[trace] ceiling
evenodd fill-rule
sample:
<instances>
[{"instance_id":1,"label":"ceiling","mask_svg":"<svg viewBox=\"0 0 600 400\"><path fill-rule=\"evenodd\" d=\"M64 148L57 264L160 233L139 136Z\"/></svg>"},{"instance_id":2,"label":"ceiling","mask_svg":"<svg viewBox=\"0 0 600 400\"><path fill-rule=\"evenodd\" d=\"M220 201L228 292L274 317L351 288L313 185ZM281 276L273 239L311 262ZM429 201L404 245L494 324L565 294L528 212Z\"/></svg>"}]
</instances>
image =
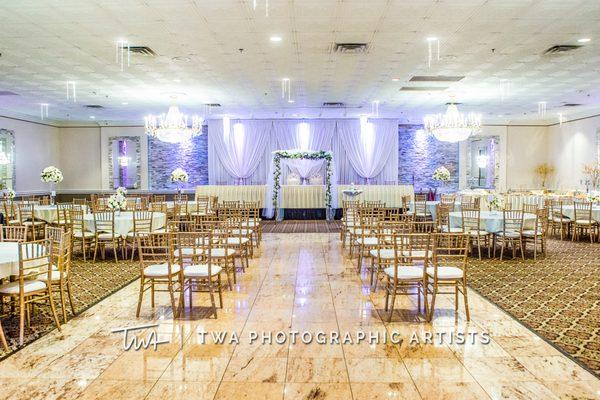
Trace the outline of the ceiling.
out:
<instances>
[{"instance_id":1,"label":"ceiling","mask_svg":"<svg viewBox=\"0 0 600 400\"><path fill-rule=\"evenodd\" d=\"M297 117L353 117L371 112L371 101L379 100L379 117L398 117L404 122L420 122L425 113L443 111L448 101L460 102L462 111L482 111L484 123L556 123L560 111L567 119L600 113L600 14L596 0L268 0L268 17L264 0L240 0L8 0L0 3L0 91L11 91L17 94L0 96L0 114L40 120L40 103L49 103L47 121L63 124L99 123L104 124L141 124L145 114L166 112L167 105L176 102L185 113L206 114L204 103L221 103L207 117L229 116L252 118ZM116 62L116 41L127 40L131 45L148 46L157 54L153 57L131 55L130 65L123 68ZM340 54L331 51L334 42L367 42L369 48L365 54ZM592 38L577 50L558 56L544 56L543 51L556 44L578 44L578 38ZM458 82L408 82L413 75L456 75L466 77ZM281 78L290 78L294 104L281 97ZM403 86L445 86L444 91L400 92ZM428 66L428 37L440 38L440 60L433 42L433 62ZM67 99L67 81L76 82L76 102ZM322 108L322 102L345 102L346 109ZM538 114L539 101L546 101L546 114ZM281 43L270 42L272 35L281 36ZM88 104L101 105L104 109L87 109ZM563 107L564 103L583 104L576 107Z\"/></svg>"}]
</instances>

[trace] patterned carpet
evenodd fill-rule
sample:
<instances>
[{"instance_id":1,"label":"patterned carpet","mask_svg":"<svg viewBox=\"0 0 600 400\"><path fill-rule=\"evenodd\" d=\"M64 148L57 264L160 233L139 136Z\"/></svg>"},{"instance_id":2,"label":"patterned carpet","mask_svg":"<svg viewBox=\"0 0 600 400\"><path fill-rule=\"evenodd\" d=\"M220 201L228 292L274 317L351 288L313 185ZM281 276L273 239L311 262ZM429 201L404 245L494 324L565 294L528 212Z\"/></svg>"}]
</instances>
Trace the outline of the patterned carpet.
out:
<instances>
[{"instance_id":1,"label":"patterned carpet","mask_svg":"<svg viewBox=\"0 0 600 400\"><path fill-rule=\"evenodd\" d=\"M89 308L95 304L128 284L139 277L139 262L120 261L117 265L111 257L112 253L107 249L106 261L99 260L95 263L78 258L73 260L72 271L72 285L75 310L77 314ZM48 306L36 307L36 312L32 318L30 327L26 328L25 339L25 346L56 328ZM11 353L5 353L0 345L0 360L12 354L18 347L18 317L6 317L1 320L3 328L11 349ZM63 318L59 307L60 303L57 299L57 310L61 323ZM67 300L68 318L72 316L69 305Z\"/></svg>"},{"instance_id":2,"label":"patterned carpet","mask_svg":"<svg viewBox=\"0 0 600 400\"><path fill-rule=\"evenodd\" d=\"M270 221L263 221L263 232L266 233L338 233L340 230L340 221L312 220L285 220L280 222Z\"/></svg>"},{"instance_id":3,"label":"patterned carpet","mask_svg":"<svg viewBox=\"0 0 600 400\"><path fill-rule=\"evenodd\" d=\"M469 285L479 293L500 307L541 336L578 361L600 377L600 245L580 242L549 240L547 258L540 257L536 262L530 257L524 261L520 258L506 260L472 259L468 271Z\"/></svg>"}]
</instances>

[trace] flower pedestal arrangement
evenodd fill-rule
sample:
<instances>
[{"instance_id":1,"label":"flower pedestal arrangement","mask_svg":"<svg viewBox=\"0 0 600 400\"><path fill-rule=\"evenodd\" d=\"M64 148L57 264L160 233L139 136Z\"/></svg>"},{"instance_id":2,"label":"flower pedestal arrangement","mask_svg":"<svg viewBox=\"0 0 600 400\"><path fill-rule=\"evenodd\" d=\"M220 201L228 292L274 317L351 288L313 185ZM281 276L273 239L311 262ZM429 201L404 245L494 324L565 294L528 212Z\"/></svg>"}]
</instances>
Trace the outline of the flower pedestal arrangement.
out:
<instances>
[{"instance_id":1,"label":"flower pedestal arrangement","mask_svg":"<svg viewBox=\"0 0 600 400\"><path fill-rule=\"evenodd\" d=\"M41 181L50 184L51 198L51 204L54 205L56 196L55 185L61 182L64 178L62 172L57 168L53 166L49 166L44 169L40 175Z\"/></svg>"},{"instance_id":2,"label":"flower pedestal arrangement","mask_svg":"<svg viewBox=\"0 0 600 400\"><path fill-rule=\"evenodd\" d=\"M451 177L449 170L443 166L439 166L434 172L432 176L433 180L439 183L439 186L443 187L443 185L449 181ZM437 188L433 189L435 190L430 190L429 194L430 200L435 200L437 193Z\"/></svg>"},{"instance_id":3,"label":"flower pedestal arrangement","mask_svg":"<svg viewBox=\"0 0 600 400\"><path fill-rule=\"evenodd\" d=\"M125 195L121 192L117 191L122 188L118 188L116 193L110 196L108 200L107 201L107 207L111 210L116 211L114 212L119 216L121 211L126 209L126 199Z\"/></svg>"},{"instance_id":4,"label":"flower pedestal arrangement","mask_svg":"<svg viewBox=\"0 0 600 400\"><path fill-rule=\"evenodd\" d=\"M182 183L187 183L189 180L189 176L186 171L181 168L177 168L171 172L170 178L172 183L176 183L177 187L177 195L181 195L182 191L181 187Z\"/></svg>"}]
</instances>

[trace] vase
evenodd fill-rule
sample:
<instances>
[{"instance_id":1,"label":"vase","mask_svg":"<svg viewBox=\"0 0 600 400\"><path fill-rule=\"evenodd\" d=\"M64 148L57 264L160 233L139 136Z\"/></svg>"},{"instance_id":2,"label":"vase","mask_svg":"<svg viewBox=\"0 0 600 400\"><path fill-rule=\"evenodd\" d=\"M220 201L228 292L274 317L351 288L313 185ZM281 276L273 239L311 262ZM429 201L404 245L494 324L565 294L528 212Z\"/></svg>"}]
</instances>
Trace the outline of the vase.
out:
<instances>
[{"instance_id":1,"label":"vase","mask_svg":"<svg viewBox=\"0 0 600 400\"><path fill-rule=\"evenodd\" d=\"M50 182L50 203L51 205L55 205L55 200L56 194L55 187L55 183Z\"/></svg>"}]
</instances>

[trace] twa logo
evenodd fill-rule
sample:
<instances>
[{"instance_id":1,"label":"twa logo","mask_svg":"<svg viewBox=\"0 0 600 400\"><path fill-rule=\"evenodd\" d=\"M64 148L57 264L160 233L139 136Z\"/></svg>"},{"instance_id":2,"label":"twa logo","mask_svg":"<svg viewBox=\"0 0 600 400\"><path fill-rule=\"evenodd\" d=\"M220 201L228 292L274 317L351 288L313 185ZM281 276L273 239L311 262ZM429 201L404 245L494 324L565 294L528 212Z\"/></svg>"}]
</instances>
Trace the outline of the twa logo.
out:
<instances>
[{"instance_id":1,"label":"twa logo","mask_svg":"<svg viewBox=\"0 0 600 400\"><path fill-rule=\"evenodd\" d=\"M140 338L134 335L130 335L130 332L135 332L146 329L157 328L159 324L151 324L147 325L142 325L133 327L112 329L112 333L123 332L123 347L126 352L133 348L136 351L142 349L147 349L152 346L156 352L158 345L171 342L168 340L159 340L156 330L152 329L145 338Z\"/></svg>"}]
</instances>

